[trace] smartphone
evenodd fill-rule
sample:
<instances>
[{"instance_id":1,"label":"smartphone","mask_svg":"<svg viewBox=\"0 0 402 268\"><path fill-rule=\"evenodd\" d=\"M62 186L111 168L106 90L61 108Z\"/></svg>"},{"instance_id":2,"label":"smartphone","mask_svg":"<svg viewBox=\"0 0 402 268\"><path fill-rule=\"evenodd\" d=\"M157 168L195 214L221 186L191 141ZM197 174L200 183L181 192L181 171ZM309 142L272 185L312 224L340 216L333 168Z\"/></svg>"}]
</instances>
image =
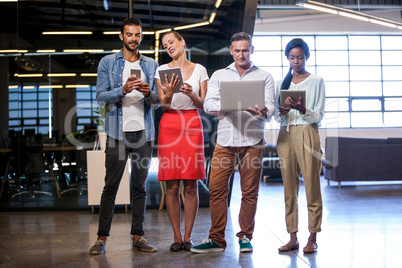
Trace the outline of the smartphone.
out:
<instances>
[{"instance_id":1,"label":"smartphone","mask_svg":"<svg viewBox=\"0 0 402 268\"><path fill-rule=\"evenodd\" d=\"M141 79L141 69L131 69L131 77L133 74L136 78L134 79Z\"/></svg>"}]
</instances>

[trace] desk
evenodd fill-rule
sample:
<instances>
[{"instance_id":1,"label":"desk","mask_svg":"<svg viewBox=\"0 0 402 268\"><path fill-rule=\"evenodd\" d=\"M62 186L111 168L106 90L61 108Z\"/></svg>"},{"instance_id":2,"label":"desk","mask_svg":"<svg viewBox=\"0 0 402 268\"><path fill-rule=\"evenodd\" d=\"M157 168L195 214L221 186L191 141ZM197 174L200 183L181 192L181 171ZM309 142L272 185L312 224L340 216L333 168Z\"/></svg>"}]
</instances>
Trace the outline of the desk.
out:
<instances>
[{"instance_id":1,"label":"desk","mask_svg":"<svg viewBox=\"0 0 402 268\"><path fill-rule=\"evenodd\" d=\"M87 172L88 194L88 205L92 207L92 213L93 213L95 205L100 205L100 200L104 185L104 181L106 172L105 163L105 153L102 149L98 151L87 151ZM130 195L129 172L129 159L128 159L119 188L117 194L115 204L118 205L126 205L126 212L127 210L127 205L130 204Z\"/></svg>"}]
</instances>

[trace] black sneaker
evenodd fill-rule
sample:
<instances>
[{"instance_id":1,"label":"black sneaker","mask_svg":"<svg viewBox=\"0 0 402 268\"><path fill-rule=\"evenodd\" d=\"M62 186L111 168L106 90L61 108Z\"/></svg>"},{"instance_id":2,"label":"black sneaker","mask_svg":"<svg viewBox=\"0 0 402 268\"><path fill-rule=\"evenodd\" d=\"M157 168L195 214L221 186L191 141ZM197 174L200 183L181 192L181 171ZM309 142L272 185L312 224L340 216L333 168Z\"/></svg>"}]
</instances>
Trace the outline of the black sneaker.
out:
<instances>
[{"instance_id":1,"label":"black sneaker","mask_svg":"<svg viewBox=\"0 0 402 268\"><path fill-rule=\"evenodd\" d=\"M105 252L106 242L105 240L98 239L95 243L88 252L92 255L99 255L104 253Z\"/></svg>"}]
</instances>

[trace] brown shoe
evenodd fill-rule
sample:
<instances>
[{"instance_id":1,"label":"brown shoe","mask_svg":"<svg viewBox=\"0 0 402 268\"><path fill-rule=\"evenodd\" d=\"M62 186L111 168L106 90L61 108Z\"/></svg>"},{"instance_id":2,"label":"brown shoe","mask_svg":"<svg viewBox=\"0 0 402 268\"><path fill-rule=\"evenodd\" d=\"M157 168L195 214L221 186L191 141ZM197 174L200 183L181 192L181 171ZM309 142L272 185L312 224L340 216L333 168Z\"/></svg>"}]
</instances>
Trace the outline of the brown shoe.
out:
<instances>
[{"instance_id":1,"label":"brown shoe","mask_svg":"<svg viewBox=\"0 0 402 268\"><path fill-rule=\"evenodd\" d=\"M291 246L287 245L289 244L283 246L279 248L278 249L279 252L286 252L299 249L299 244L297 241L296 244Z\"/></svg>"},{"instance_id":2,"label":"brown shoe","mask_svg":"<svg viewBox=\"0 0 402 268\"><path fill-rule=\"evenodd\" d=\"M313 247L307 247L307 246L303 248L304 255L305 254L311 254L316 252L318 247L317 243L315 243L314 242Z\"/></svg>"}]
</instances>

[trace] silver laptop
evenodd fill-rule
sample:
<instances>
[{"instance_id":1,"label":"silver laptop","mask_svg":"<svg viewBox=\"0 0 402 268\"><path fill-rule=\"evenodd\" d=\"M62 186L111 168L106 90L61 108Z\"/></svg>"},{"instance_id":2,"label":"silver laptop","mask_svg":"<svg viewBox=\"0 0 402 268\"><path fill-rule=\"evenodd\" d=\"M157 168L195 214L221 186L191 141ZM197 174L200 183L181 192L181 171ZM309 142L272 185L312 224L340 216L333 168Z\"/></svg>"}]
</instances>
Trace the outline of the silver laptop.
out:
<instances>
[{"instance_id":1,"label":"silver laptop","mask_svg":"<svg viewBox=\"0 0 402 268\"><path fill-rule=\"evenodd\" d=\"M221 99L221 111L248 110L250 106L254 109L256 104L261 108L265 108L265 89L264 91L265 84L265 80L242 80L238 81L220 81Z\"/></svg>"}]
</instances>

